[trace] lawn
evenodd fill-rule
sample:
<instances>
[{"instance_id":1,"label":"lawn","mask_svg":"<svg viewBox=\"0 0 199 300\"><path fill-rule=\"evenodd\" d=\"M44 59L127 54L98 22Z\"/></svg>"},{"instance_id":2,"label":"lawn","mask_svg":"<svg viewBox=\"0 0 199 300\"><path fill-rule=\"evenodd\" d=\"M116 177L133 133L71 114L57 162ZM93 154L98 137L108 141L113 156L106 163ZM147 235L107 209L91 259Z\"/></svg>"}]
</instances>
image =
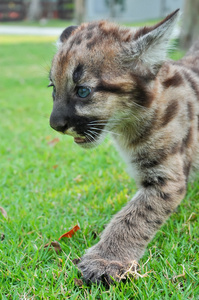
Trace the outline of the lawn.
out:
<instances>
[{"instance_id":1,"label":"lawn","mask_svg":"<svg viewBox=\"0 0 199 300\"><path fill-rule=\"evenodd\" d=\"M136 190L134 182L126 173L124 164L108 139L96 149L86 151L73 144L73 138L60 135L49 127L49 117L52 107L51 90L46 88L48 84L48 72L55 49L53 44L54 38L48 38L44 40L40 37L2 37L0 39L0 118L1 122L0 131L1 144L0 151L0 205L7 213L7 218L0 212L0 299L190 299L199 299L199 240L198 221L199 179L190 184L186 197L176 211L161 229L147 248L140 262L139 276L135 279L129 278L126 282L113 285L108 289L103 286L81 284L77 280L81 276L71 260L83 255L85 249L97 242L104 227L115 213L132 197ZM70 239L65 238L60 241L62 252L58 253L44 249L44 245L52 241L58 241L59 236L77 224L82 228ZM181 53L177 52L175 58L180 57Z\"/></svg>"},{"instance_id":2,"label":"lawn","mask_svg":"<svg viewBox=\"0 0 199 300\"><path fill-rule=\"evenodd\" d=\"M75 20L71 22L63 19L45 19L47 20L37 21L31 21L25 20L21 21L9 22L0 22L0 25L6 26L4 25L11 26L28 26L47 27L61 27L61 28L69 26L72 22L75 26L76 25ZM152 25L160 21L160 19L154 19L150 20L147 20L143 22L129 22L125 24L128 26L134 26L138 27L139 26Z\"/></svg>"}]
</instances>

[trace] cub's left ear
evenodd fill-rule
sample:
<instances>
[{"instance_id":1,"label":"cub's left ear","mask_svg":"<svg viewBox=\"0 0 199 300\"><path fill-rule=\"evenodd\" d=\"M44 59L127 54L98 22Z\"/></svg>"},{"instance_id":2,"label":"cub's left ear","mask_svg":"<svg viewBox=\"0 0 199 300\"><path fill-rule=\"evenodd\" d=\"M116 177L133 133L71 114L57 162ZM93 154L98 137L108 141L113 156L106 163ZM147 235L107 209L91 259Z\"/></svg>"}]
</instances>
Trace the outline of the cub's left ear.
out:
<instances>
[{"instance_id":1,"label":"cub's left ear","mask_svg":"<svg viewBox=\"0 0 199 300\"><path fill-rule=\"evenodd\" d=\"M160 66L166 57L169 46L169 41L170 39L179 16L179 9L169 15L163 20L157 24L151 27L146 27L138 29L135 33L132 39L131 46L131 60L135 61L135 66L139 67L148 67L152 71L153 69L155 74L158 65Z\"/></svg>"},{"instance_id":2,"label":"cub's left ear","mask_svg":"<svg viewBox=\"0 0 199 300\"><path fill-rule=\"evenodd\" d=\"M74 31L79 27L77 26L70 26L66 28L62 33L59 38L57 42L57 46L58 48L69 38L73 31Z\"/></svg>"}]
</instances>

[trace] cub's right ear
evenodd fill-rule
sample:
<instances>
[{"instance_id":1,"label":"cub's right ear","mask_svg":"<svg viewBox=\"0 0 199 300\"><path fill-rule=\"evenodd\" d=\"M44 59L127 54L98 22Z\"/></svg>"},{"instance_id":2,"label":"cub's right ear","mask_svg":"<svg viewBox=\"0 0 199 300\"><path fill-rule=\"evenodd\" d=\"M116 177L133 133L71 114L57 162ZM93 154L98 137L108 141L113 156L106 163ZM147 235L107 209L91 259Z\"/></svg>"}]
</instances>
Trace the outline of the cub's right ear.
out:
<instances>
[{"instance_id":1,"label":"cub's right ear","mask_svg":"<svg viewBox=\"0 0 199 300\"><path fill-rule=\"evenodd\" d=\"M68 27L63 31L58 40L56 44L58 48L70 37L71 33L77 29L79 27L77 26L70 26Z\"/></svg>"}]
</instances>

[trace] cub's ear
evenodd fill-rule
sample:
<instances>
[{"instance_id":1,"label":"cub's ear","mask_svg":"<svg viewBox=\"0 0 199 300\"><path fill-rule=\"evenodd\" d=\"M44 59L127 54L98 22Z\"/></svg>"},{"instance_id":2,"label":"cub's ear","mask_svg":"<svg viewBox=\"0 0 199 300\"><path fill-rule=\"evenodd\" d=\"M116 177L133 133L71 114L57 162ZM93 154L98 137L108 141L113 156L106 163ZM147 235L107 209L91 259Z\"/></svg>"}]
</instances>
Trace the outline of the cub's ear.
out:
<instances>
[{"instance_id":1,"label":"cub's ear","mask_svg":"<svg viewBox=\"0 0 199 300\"><path fill-rule=\"evenodd\" d=\"M66 28L62 33L59 38L57 42L57 46L58 48L70 37L71 33L77 29L79 27L77 26L70 26Z\"/></svg>"},{"instance_id":2,"label":"cub's ear","mask_svg":"<svg viewBox=\"0 0 199 300\"><path fill-rule=\"evenodd\" d=\"M141 28L137 30L134 34L132 38L130 54L131 56L131 60L135 62L135 67L143 69L143 68L148 69L154 73L156 73L158 69L158 65L159 67L165 59L169 48L169 41L171 38L175 26L179 16L179 9L169 15L163 20L154 26Z\"/></svg>"}]
</instances>

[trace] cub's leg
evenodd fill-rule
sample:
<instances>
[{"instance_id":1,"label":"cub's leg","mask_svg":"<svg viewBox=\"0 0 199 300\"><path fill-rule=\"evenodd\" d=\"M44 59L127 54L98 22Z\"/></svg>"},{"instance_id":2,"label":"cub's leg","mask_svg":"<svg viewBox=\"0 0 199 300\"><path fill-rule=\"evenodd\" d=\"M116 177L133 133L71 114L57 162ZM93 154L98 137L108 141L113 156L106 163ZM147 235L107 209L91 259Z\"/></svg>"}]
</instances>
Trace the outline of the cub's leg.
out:
<instances>
[{"instance_id":1,"label":"cub's leg","mask_svg":"<svg viewBox=\"0 0 199 300\"><path fill-rule=\"evenodd\" d=\"M82 273L85 280L99 283L103 279L111 283L111 277L118 281L120 280L120 276L129 268L133 261L138 261L144 253L144 249L160 227L178 205L185 195L186 189L186 182L185 167L179 164L179 168L174 172L168 171L165 175L144 179L139 190L132 200L118 213L117 213L104 231L99 242L94 246L89 249L78 264L78 267Z\"/></svg>"}]
</instances>

